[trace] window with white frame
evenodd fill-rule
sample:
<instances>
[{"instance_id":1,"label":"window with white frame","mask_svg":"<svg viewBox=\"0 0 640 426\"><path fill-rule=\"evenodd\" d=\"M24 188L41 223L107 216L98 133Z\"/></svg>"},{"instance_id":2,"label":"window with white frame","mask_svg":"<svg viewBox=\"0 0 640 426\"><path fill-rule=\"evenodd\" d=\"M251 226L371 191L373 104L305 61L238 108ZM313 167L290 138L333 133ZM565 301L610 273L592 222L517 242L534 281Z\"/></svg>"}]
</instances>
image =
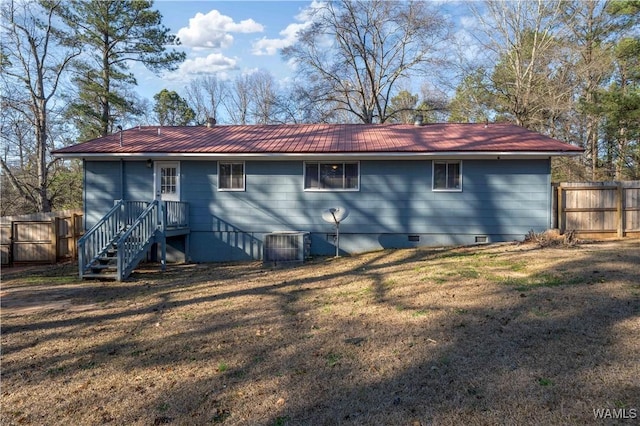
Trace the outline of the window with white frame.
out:
<instances>
[{"instance_id":1,"label":"window with white frame","mask_svg":"<svg viewBox=\"0 0 640 426\"><path fill-rule=\"evenodd\" d=\"M305 162L304 175L304 190L338 190L355 191L359 190L359 162Z\"/></svg>"},{"instance_id":2,"label":"window with white frame","mask_svg":"<svg viewBox=\"0 0 640 426\"><path fill-rule=\"evenodd\" d=\"M433 190L446 191L462 191L462 161L433 161Z\"/></svg>"},{"instance_id":3,"label":"window with white frame","mask_svg":"<svg viewBox=\"0 0 640 426\"><path fill-rule=\"evenodd\" d=\"M245 185L244 162L219 162L218 173L218 190L232 190L241 191L245 189Z\"/></svg>"},{"instance_id":4,"label":"window with white frame","mask_svg":"<svg viewBox=\"0 0 640 426\"><path fill-rule=\"evenodd\" d=\"M160 194L177 194L177 167L161 167L160 188Z\"/></svg>"}]
</instances>

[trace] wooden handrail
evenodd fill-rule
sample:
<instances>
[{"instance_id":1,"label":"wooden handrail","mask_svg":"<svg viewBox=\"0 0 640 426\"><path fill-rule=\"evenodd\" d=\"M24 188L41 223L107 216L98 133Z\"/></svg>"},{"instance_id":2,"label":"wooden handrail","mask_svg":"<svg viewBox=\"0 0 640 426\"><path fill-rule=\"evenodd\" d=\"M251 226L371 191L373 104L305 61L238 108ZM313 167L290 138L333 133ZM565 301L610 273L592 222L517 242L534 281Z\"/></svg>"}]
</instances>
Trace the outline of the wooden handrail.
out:
<instances>
[{"instance_id":1,"label":"wooden handrail","mask_svg":"<svg viewBox=\"0 0 640 426\"><path fill-rule=\"evenodd\" d=\"M156 235L160 233L164 236L167 228L187 228L189 224L189 216L188 203L171 201L130 201L118 200L105 216L84 235L78 242L79 273L81 278L91 268L93 263L111 249L115 249L117 253L117 279L121 280L126 278L132 271L145 254ZM164 265L164 239L161 239L163 250L163 267Z\"/></svg>"},{"instance_id":2,"label":"wooden handrail","mask_svg":"<svg viewBox=\"0 0 640 426\"><path fill-rule=\"evenodd\" d=\"M158 200L153 200L124 233L120 237L115 244L117 249L117 279L122 280L127 277L140 259L140 255L155 236L160 227L159 218L159 204Z\"/></svg>"},{"instance_id":3,"label":"wooden handrail","mask_svg":"<svg viewBox=\"0 0 640 426\"><path fill-rule=\"evenodd\" d=\"M83 278L85 271L97 257L104 253L120 231L121 223L121 216L124 200L118 200L105 216L101 219L88 231L78 240L78 261L80 278Z\"/></svg>"}]
</instances>

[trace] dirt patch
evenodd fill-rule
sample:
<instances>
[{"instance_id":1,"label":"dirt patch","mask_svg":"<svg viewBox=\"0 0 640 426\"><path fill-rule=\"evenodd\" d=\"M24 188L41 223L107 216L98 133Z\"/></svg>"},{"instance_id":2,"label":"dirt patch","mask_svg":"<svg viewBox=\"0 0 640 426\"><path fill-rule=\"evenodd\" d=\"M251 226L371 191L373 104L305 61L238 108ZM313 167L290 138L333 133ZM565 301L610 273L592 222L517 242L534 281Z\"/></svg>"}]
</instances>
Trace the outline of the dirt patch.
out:
<instances>
[{"instance_id":1,"label":"dirt patch","mask_svg":"<svg viewBox=\"0 0 640 426\"><path fill-rule=\"evenodd\" d=\"M154 264L137 272L126 282L79 281L74 265L40 268L20 272L2 271L2 403L0 424L244 424L251 425L318 424L583 424L596 422L594 410L609 410L609 421L632 424L640 413L640 343L640 240L541 247L536 244L503 244L468 248L383 251L353 257L317 259L299 266L273 268L257 263L170 266L163 275Z\"/></svg>"},{"instance_id":2,"label":"dirt patch","mask_svg":"<svg viewBox=\"0 0 640 426\"><path fill-rule=\"evenodd\" d=\"M77 303L78 294L84 290L80 285L80 281L75 279L74 274L77 274L77 264L65 263L67 264L28 266L23 266L4 268L2 272L2 280L3 284L0 290L0 306L4 317L8 315L15 315L34 314L44 311L58 311L63 310L73 312L94 309L99 306L89 301L84 304Z\"/></svg>"}]
</instances>

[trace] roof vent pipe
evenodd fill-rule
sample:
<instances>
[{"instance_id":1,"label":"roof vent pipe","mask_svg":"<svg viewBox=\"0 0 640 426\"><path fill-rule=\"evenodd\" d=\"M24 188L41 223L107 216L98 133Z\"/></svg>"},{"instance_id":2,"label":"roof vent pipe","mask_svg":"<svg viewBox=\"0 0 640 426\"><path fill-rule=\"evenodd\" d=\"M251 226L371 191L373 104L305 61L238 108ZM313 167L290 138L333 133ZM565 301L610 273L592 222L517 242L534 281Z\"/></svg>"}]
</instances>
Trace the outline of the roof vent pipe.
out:
<instances>
[{"instance_id":1,"label":"roof vent pipe","mask_svg":"<svg viewBox=\"0 0 640 426\"><path fill-rule=\"evenodd\" d=\"M157 129L157 135L160 136L161 134L161 129L159 126Z\"/></svg>"},{"instance_id":2,"label":"roof vent pipe","mask_svg":"<svg viewBox=\"0 0 640 426\"><path fill-rule=\"evenodd\" d=\"M216 124L216 119L212 117L208 117L207 120L206 126L209 128L214 127Z\"/></svg>"},{"instance_id":3,"label":"roof vent pipe","mask_svg":"<svg viewBox=\"0 0 640 426\"><path fill-rule=\"evenodd\" d=\"M414 120L414 125L417 126L422 126L423 124L423 119L424 119L422 114L416 114Z\"/></svg>"}]
</instances>

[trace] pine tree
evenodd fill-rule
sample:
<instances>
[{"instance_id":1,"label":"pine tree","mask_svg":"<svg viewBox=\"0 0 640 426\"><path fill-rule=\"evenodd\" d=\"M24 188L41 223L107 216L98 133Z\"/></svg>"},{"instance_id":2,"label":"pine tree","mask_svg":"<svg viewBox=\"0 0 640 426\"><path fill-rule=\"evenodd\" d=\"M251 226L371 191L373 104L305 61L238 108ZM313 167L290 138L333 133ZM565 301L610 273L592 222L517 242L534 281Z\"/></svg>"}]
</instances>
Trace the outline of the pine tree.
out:
<instances>
[{"instance_id":1,"label":"pine tree","mask_svg":"<svg viewBox=\"0 0 640 426\"><path fill-rule=\"evenodd\" d=\"M195 118L195 114L192 108L190 108L186 100L179 96L177 92L164 89L154 96L155 103L154 110L158 121L161 126L185 126L193 122Z\"/></svg>"},{"instance_id":2,"label":"pine tree","mask_svg":"<svg viewBox=\"0 0 640 426\"><path fill-rule=\"evenodd\" d=\"M82 60L76 62L76 75L75 80L78 90L78 96L69 112L79 131L81 140L108 134L112 131L118 118L128 113L136 113L134 104L127 96L127 90L137 82L129 68L132 62L139 62L151 70L158 73L164 70L175 70L180 62L184 61L185 53L174 50L167 51L165 46L173 40L169 29L161 25L162 16L158 11L152 10L153 2L144 0L107 0L101 1L71 0L61 15L67 25L79 33L78 40L85 45L85 53Z\"/></svg>"}]
</instances>

